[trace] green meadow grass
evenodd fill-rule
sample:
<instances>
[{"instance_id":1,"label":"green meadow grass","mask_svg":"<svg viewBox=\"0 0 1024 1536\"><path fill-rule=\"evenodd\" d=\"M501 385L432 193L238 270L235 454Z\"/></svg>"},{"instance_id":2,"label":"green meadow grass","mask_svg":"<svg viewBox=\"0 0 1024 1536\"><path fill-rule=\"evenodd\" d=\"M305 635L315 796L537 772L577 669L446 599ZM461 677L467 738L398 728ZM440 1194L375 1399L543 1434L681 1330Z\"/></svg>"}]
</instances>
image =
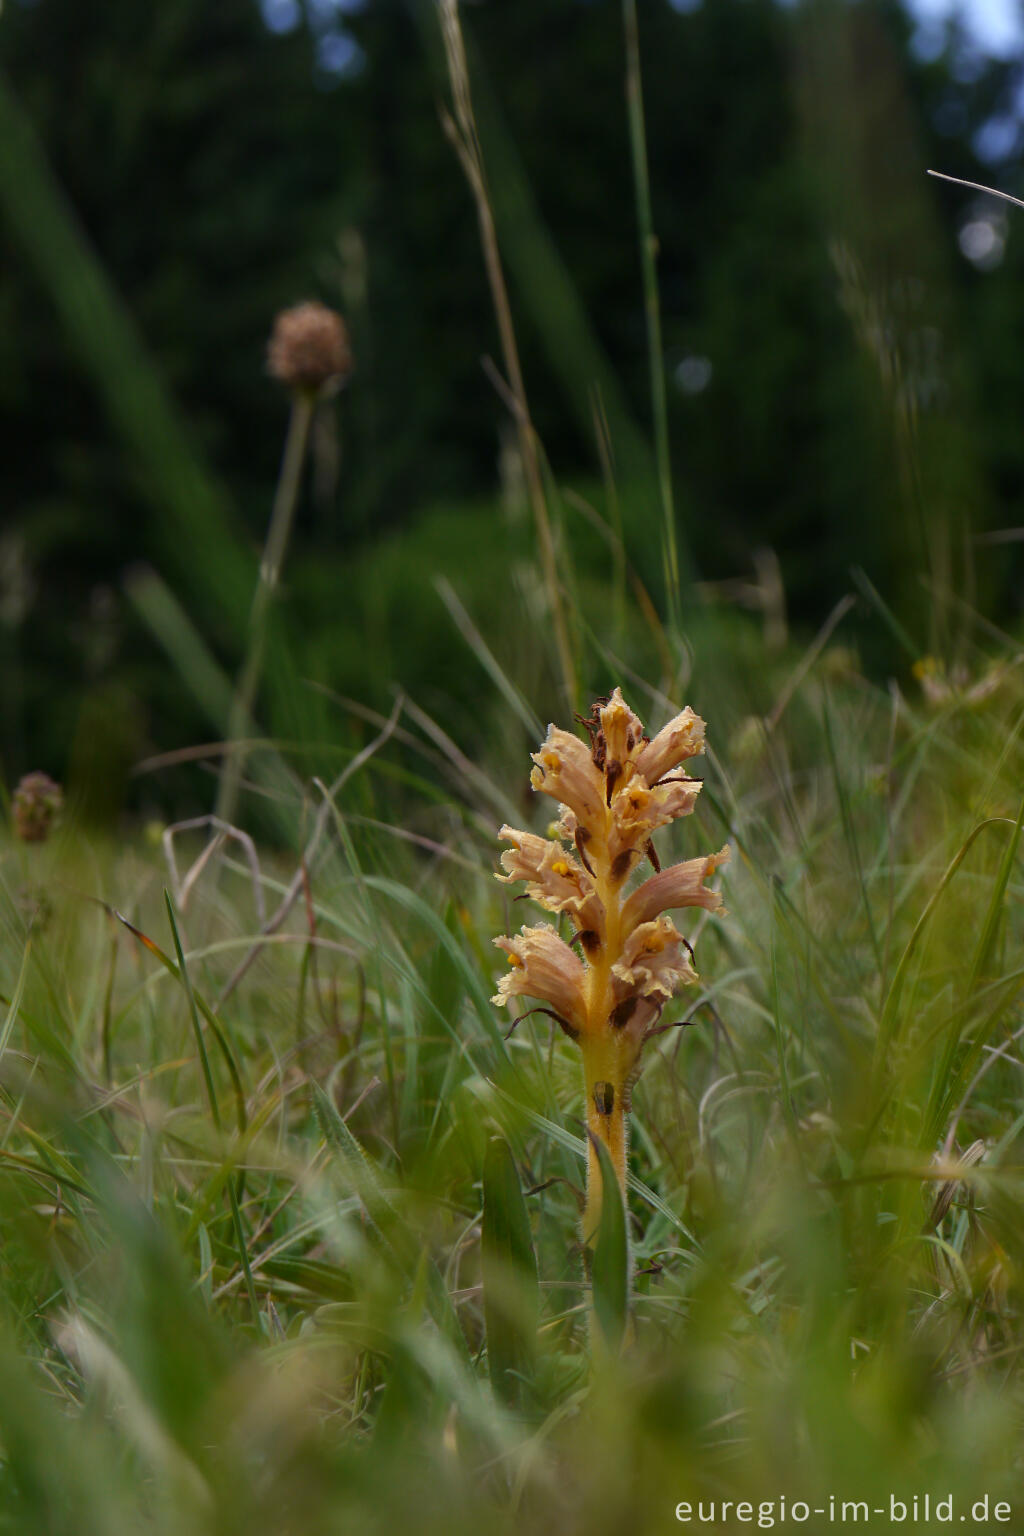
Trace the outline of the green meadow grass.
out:
<instances>
[{"instance_id":1,"label":"green meadow grass","mask_svg":"<svg viewBox=\"0 0 1024 1536\"><path fill-rule=\"evenodd\" d=\"M735 855L723 883L730 915L691 927L702 982L666 1014L687 1023L650 1046L635 1098L628 1219L635 1337L620 1357L591 1350L577 1226L584 1153L577 1053L540 1015L516 1028L489 1003L499 959L489 940L530 917L493 879L500 819L546 823L527 788L528 723L510 722L500 759L474 766L407 710L366 741L341 788L305 786L275 759L297 839L259 850L258 876L232 844L183 891L179 881L204 834L177 837L177 891L155 837L100 843L69 818L48 844L3 846L0 1062L0 1529L30 1532L671 1530L680 1501L810 1501L938 1497L1019 1501L1022 1412L1019 1314L1024 1217L1020 827L1024 694L1012 647L973 654L973 676L929 699L911 673L887 689L869 682L845 648L763 662L754 693L737 657L760 640L695 611L689 699L709 721L703 803L662 859L730 841ZM234 975L289 889L293 905L238 979ZM655 727L669 706L626 680L627 695Z\"/></svg>"}]
</instances>

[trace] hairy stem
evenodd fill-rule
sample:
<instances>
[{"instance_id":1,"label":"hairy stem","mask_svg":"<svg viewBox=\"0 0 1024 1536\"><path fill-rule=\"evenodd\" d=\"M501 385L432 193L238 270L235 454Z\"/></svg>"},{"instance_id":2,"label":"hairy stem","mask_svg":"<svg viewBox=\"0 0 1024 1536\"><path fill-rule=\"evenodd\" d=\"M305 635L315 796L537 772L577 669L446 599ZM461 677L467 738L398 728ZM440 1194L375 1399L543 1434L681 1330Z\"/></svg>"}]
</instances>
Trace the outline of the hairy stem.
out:
<instances>
[{"instance_id":1,"label":"hairy stem","mask_svg":"<svg viewBox=\"0 0 1024 1536\"><path fill-rule=\"evenodd\" d=\"M608 1148L624 1200L626 1196L626 1163L628 1144L627 1085L632 1068L634 1054L620 1036L606 1034L587 1038L582 1046L588 1131ZM585 1248L592 1248L601 1222L602 1202L602 1177L595 1147L588 1137L588 1152L586 1198L582 1222L582 1237Z\"/></svg>"}]
</instances>

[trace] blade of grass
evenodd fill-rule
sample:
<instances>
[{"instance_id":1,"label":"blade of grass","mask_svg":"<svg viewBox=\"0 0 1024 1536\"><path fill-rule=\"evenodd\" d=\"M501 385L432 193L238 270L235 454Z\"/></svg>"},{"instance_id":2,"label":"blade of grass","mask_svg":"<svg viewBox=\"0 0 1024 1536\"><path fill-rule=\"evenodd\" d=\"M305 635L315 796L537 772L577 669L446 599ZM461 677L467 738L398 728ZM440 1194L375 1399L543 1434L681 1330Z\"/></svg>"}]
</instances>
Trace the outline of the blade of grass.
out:
<instances>
[{"instance_id":1,"label":"blade of grass","mask_svg":"<svg viewBox=\"0 0 1024 1536\"><path fill-rule=\"evenodd\" d=\"M164 897L178 962L178 973L185 991L208 1098L211 1116L218 1133L222 1131L219 1109L196 999L186 964L170 893L165 889ZM262 1331L261 1315L252 1275L234 1178L227 1178L226 1183L239 1256L244 1275L254 1322L258 1330Z\"/></svg>"},{"instance_id":2,"label":"blade of grass","mask_svg":"<svg viewBox=\"0 0 1024 1536\"><path fill-rule=\"evenodd\" d=\"M895 971L882 1012L876 1045L876 1067L892 1043L896 1033L896 1014L911 961L938 904L977 838L987 827L1004 825L1015 826L1008 818L996 817L985 819L974 827L953 858L926 904L905 947Z\"/></svg>"},{"instance_id":3,"label":"blade of grass","mask_svg":"<svg viewBox=\"0 0 1024 1536\"><path fill-rule=\"evenodd\" d=\"M0 205L39 278L49 292L75 350L97 386L111 420L144 470L140 483L162 515L153 524L178 572L200 588L219 613L227 610L241 633L246 595L252 589L251 563L230 531L228 497L201 460L127 312L50 167L30 119L17 100L6 76L0 71Z\"/></svg>"},{"instance_id":4,"label":"blade of grass","mask_svg":"<svg viewBox=\"0 0 1024 1536\"><path fill-rule=\"evenodd\" d=\"M443 113L443 124L465 174L475 204L485 268L499 330L506 374L516 405L515 417L525 477L536 527L538 544L566 700L575 709L577 688L575 663L559 580L554 539L539 466L536 435L532 423L486 177L482 151L473 110L472 97L457 0L440 0L439 16L452 97L453 116Z\"/></svg>"},{"instance_id":5,"label":"blade of grass","mask_svg":"<svg viewBox=\"0 0 1024 1536\"><path fill-rule=\"evenodd\" d=\"M922 655L922 647L916 644L888 606L864 570L859 567L852 567L850 573L855 584L873 607L880 615L894 637L912 660L916 660Z\"/></svg>"},{"instance_id":6,"label":"blade of grass","mask_svg":"<svg viewBox=\"0 0 1024 1536\"><path fill-rule=\"evenodd\" d=\"M1012 992L980 1021L983 1026L975 1031L964 1059L954 1073L954 1066L968 1018L962 1010L954 1014L944 1042L941 1060L929 1101L928 1123L937 1135L946 1112L959 1094L964 1093L963 1085L974 1071L987 1041L1016 994ZM985 919L974 950L966 988L968 1007L978 994L983 972L989 963L1003 915L1006 892L1018 852L1024 821L1024 800L991 886Z\"/></svg>"},{"instance_id":7,"label":"blade of grass","mask_svg":"<svg viewBox=\"0 0 1024 1536\"><path fill-rule=\"evenodd\" d=\"M625 1207L613 1162L607 1148L601 1140L588 1132L598 1158L601 1178L601 1217L591 1263L592 1305L593 1314L604 1350L613 1355L618 1353L626 1337L629 1319L629 1281L630 1259Z\"/></svg>"},{"instance_id":8,"label":"blade of grass","mask_svg":"<svg viewBox=\"0 0 1024 1536\"><path fill-rule=\"evenodd\" d=\"M967 985L968 992L974 992L983 972L989 964L1004 911L1006 892L1017 855L1024 826L1024 799L1021 806L990 891L985 920L975 948Z\"/></svg>"},{"instance_id":9,"label":"blade of grass","mask_svg":"<svg viewBox=\"0 0 1024 1536\"><path fill-rule=\"evenodd\" d=\"M225 823L234 821L245 760L242 738L252 735L251 720L260 685L268 637L271 609L277 590L297 506L305 459L316 407L316 398L307 390L294 393L282 463L250 615L246 654L232 698L228 720L227 739L233 750L225 757L217 794L215 813Z\"/></svg>"},{"instance_id":10,"label":"blade of grass","mask_svg":"<svg viewBox=\"0 0 1024 1536\"><path fill-rule=\"evenodd\" d=\"M539 1311L539 1283L528 1214L511 1148L503 1137L495 1137L489 1142L483 1165L483 1209L481 1247L483 1301L490 1379L495 1392L512 1406L521 1406L532 1371Z\"/></svg>"},{"instance_id":11,"label":"blade of grass","mask_svg":"<svg viewBox=\"0 0 1024 1536\"><path fill-rule=\"evenodd\" d=\"M500 693L522 722L532 740L544 736L544 726L496 660L449 581L443 575L434 579L435 588L467 644Z\"/></svg>"},{"instance_id":12,"label":"blade of grass","mask_svg":"<svg viewBox=\"0 0 1024 1536\"><path fill-rule=\"evenodd\" d=\"M849 801L839 764L835 742L832 712L826 695L823 712L824 734L844 836L856 877L879 977L883 975L883 959L873 913L868 895L860 852L850 813Z\"/></svg>"},{"instance_id":13,"label":"blade of grass","mask_svg":"<svg viewBox=\"0 0 1024 1536\"><path fill-rule=\"evenodd\" d=\"M314 1109L324 1140L341 1161L385 1250L400 1270L416 1284L419 1276L433 1320L464 1361L468 1359L468 1349L450 1295L436 1264L384 1192L371 1160L321 1085L311 1081Z\"/></svg>"},{"instance_id":14,"label":"blade of grass","mask_svg":"<svg viewBox=\"0 0 1024 1536\"><path fill-rule=\"evenodd\" d=\"M587 1155L586 1144L582 1138L574 1135L553 1121L513 1097L492 1081L488 1079L488 1086L498 1099L517 1114L522 1115L564 1149L572 1154L581 1161L586 1162ZM695 1252L700 1250L700 1245L692 1232L675 1212L646 1184L635 1175L627 1171L627 1188L638 1196L669 1223L670 1227L684 1235L691 1244Z\"/></svg>"},{"instance_id":15,"label":"blade of grass","mask_svg":"<svg viewBox=\"0 0 1024 1536\"><path fill-rule=\"evenodd\" d=\"M0 1035L0 1061L6 1050L19 1013L27 979L32 945L29 939L24 948L22 961L17 982Z\"/></svg>"},{"instance_id":16,"label":"blade of grass","mask_svg":"<svg viewBox=\"0 0 1024 1536\"><path fill-rule=\"evenodd\" d=\"M777 925L773 886L770 910L770 930L769 951L771 982L772 1011L777 1058L782 1094L783 1111L793 1148L799 1160L801 1153L800 1138L789 1079L785 1043L783 1038L777 943Z\"/></svg>"},{"instance_id":17,"label":"blade of grass","mask_svg":"<svg viewBox=\"0 0 1024 1536\"><path fill-rule=\"evenodd\" d=\"M635 0L622 0L626 58L626 93L647 330L649 371L657 472L663 519L663 551L670 629L678 631L680 615L680 575L673 493L659 293L656 262L658 244L653 225L643 103L637 18Z\"/></svg>"},{"instance_id":18,"label":"blade of grass","mask_svg":"<svg viewBox=\"0 0 1024 1536\"><path fill-rule=\"evenodd\" d=\"M217 1018L200 994L193 993L196 1004L213 1034L223 1057L234 1091L239 1132L245 1133L248 1123L245 1094L239 1070L229 1043ZM159 946L116 909L107 907L106 910L127 928L140 943L159 960L169 974L180 980L179 967Z\"/></svg>"}]
</instances>

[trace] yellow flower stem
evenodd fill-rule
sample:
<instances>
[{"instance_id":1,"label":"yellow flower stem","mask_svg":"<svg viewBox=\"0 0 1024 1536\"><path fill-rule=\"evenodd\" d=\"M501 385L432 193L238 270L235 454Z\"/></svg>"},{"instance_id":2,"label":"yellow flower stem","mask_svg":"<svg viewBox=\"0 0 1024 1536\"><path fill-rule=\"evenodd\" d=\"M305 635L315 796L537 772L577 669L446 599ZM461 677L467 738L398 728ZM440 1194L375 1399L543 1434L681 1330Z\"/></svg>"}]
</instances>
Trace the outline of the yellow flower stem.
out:
<instances>
[{"instance_id":1,"label":"yellow flower stem","mask_svg":"<svg viewBox=\"0 0 1024 1536\"><path fill-rule=\"evenodd\" d=\"M583 1058L588 1129L595 1138L605 1143L616 1171L624 1201L626 1196L626 1160L628 1144L628 1125L626 1111L626 1087L635 1054L630 1044L607 1025L601 1034L585 1037L580 1041ZM587 1187L582 1226L584 1248L593 1248L601 1219L602 1203L602 1178L596 1149L588 1137Z\"/></svg>"},{"instance_id":2,"label":"yellow flower stem","mask_svg":"<svg viewBox=\"0 0 1024 1536\"><path fill-rule=\"evenodd\" d=\"M598 953L592 957L588 981L587 1007L589 1027L580 1042L584 1068L587 1122L590 1132L607 1146L625 1200L626 1157L628 1137L625 1088L637 1054L630 1040L608 1022L612 1006L612 968L621 950L621 907L619 891L607 873L607 848L595 849L596 890L605 914L604 941ZM601 1174L596 1150L588 1138L587 1190L582 1232L585 1249L593 1248L601 1217Z\"/></svg>"}]
</instances>

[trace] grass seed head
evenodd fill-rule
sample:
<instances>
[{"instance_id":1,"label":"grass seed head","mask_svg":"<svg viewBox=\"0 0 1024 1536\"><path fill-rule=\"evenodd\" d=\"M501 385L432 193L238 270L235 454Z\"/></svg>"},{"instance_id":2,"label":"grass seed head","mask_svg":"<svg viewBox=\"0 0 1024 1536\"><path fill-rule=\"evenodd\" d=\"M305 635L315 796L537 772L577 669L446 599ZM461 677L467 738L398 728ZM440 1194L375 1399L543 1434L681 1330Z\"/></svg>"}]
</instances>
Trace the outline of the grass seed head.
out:
<instances>
[{"instance_id":1,"label":"grass seed head","mask_svg":"<svg viewBox=\"0 0 1024 1536\"><path fill-rule=\"evenodd\" d=\"M22 842L44 842L49 835L62 808L63 798L60 786L46 774L36 771L25 775L20 781L12 798L12 815L15 834Z\"/></svg>"}]
</instances>

